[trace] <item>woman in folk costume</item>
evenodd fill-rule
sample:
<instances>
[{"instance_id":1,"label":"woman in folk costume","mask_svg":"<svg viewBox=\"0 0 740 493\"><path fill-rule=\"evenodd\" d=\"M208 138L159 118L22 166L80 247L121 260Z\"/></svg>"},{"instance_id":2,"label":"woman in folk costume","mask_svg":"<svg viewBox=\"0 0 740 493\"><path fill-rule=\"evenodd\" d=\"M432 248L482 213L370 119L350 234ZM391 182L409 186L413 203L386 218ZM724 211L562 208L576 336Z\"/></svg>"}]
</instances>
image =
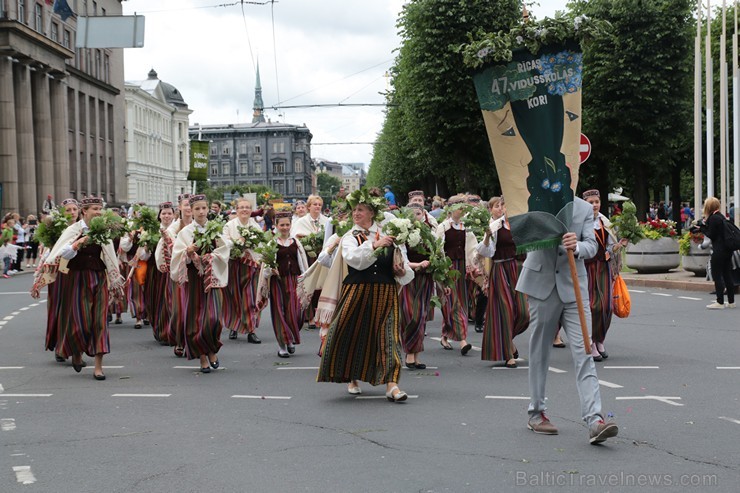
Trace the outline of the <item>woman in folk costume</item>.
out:
<instances>
[{"instance_id":1,"label":"woman in folk costume","mask_svg":"<svg viewBox=\"0 0 740 493\"><path fill-rule=\"evenodd\" d=\"M178 357L182 357L184 353L187 304L187 287L173 280L172 285L172 300L170 318L170 331L168 335L169 344L174 347L174 354ZM162 264L166 265L167 271L172 272L171 266L172 254L174 246L178 233L192 222L192 211L189 201L191 194L179 194L178 198L179 218L175 220L163 235L162 252Z\"/></svg>"},{"instance_id":2,"label":"woman in folk costume","mask_svg":"<svg viewBox=\"0 0 740 493\"><path fill-rule=\"evenodd\" d=\"M257 309L256 301L260 267L260 255L251 249L246 249L240 258L230 258L229 263L229 281L224 290L224 303L222 315L223 325L229 329L229 339L237 339L237 333L246 334L248 342L255 344L261 343L255 332L259 325L261 311ZM261 233L262 229L256 221L251 217L252 207L251 201L246 198L237 198L237 218L231 220L224 226L223 237L229 247L244 240L238 228L253 228Z\"/></svg>"},{"instance_id":3,"label":"woman in folk costume","mask_svg":"<svg viewBox=\"0 0 740 493\"><path fill-rule=\"evenodd\" d=\"M128 312L128 303L127 296L112 298L110 303L108 316L107 320L110 322L112 321L116 324L122 324L121 314ZM114 248L118 255L119 261L119 271L124 279L128 277L129 270L129 266L126 260L126 254L120 250L120 245L121 237L116 237L113 241ZM126 213L119 208L115 207L110 210L125 219L127 217ZM113 316L115 313L115 320L113 320Z\"/></svg>"},{"instance_id":4,"label":"woman in folk costume","mask_svg":"<svg viewBox=\"0 0 740 493\"><path fill-rule=\"evenodd\" d=\"M468 289L466 279L466 273L474 274L476 270L474 263L474 258L477 242L473 233L465 229L462 220L464 213L464 195L457 195L450 198L448 202L449 211L447 217L437 228L437 236L443 239L446 256L452 260L452 268L460 272L460 275L442 307L443 322L441 344L444 349L452 350L449 340L459 341L461 354L465 355L472 349L472 345L467 342L468 306Z\"/></svg>"},{"instance_id":5,"label":"woman in folk costume","mask_svg":"<svg viewBox=\"0 0 740 493\"><path fill-rule=\"evenodd\" d=\"M101 246L89 243L86 234L91 220L100 215L103 209L103 198L91 197L82 200L82 218L64 231L42 266L40 286L58 282L58 297L60 309L58 315L59 339L57 343L57 353L64 358L72 356L72 364L77 373L83 368L82 352L94 358L95 363L94 376L95 380L106 380L102 368L103 355L111 351L106 318L110 293L121 297L124 281L119 271L115 251L111 241Z\"/></svg>"},{"instance_id":6,"label":"woman in folk costume","mask_svg":"<svg viewBox=\"0 0 740 493\"><path fill-rule=\"evenodd\" d=\"M277 268L271 268L263 264L258 297L258 305L263 306L269 296L271 317L274 331L278 346L278 357L286 358L295 353L295 345L300 344L300 330L304 322L304 316L297 290L297 284L298 276L304 273L308 268L308 263L305 251L300 241L290 236L292 217L292 211L276 212L275 219L277 249L276 258Z\"/></svg>"},{"instance_id":7,"label":"woman in folk costume","mask_svg":"<svg viewBox=\"0 0 740 493\"><path fill-rule=\"evenodd\" d=\"M591 351L594 361L601 361L609 356L603 344L612 319L613 266L618 265L619 251L625 244L618 240L608 219L600 213L600 192L596 190L588 190L583 193L582 197L593 206L594 214L594 232L598 245L598 252L594 257L585 261L587 273L592 324L592 342Z\"/></svg>"},{"instance_id":8,"label":"woman in folk costume","mask_svg":"<svg viewBox=\"0 0 740 493\"><path fill-rule=\"evenodd\" d=\"M323 208L323 200L320 196L314 195L310 195L307 200L307 205L308 213L294 223L291 228L291 236L300 240L302 238L311 234L318 233L330 223L330 219L321 213ZM307 319L309 324L309 329L315 329L318 324L315 315L316 309L321 291L316 290L313 295L310 307L306 312ZM316 260L316 257L308 259L310 267Z\"/></svg>"},{"instance_id":9,"label":"woman in folk costume","mask_svg":"<svg viewBox=\"0 0 740 493\"><path fill-rule=\"evenodd\" d=\"M467 276L468 298L468 320L474 322L476 332L482 333L487 303L487 298L484 291L485 287L478 283L479 280L470 275ZM466 203L472 207L482 207L480 195L466 195Z\"/></svg>"},{"instance_id":10,"label":"woman in folk costume","mask_svg":"<svg viewBox=\"0 0 740 493\"><path fill-rule=\"evenodd\" d=\"M513 338L522 333L529 327L529 311L525 295L515 290L519 274L516 256L516 248L509 224L505 217L506 211L503 197L494 197L489 200L488 205L492 217L489 229L486 233L484 239L477 247L477 251L480 256L493 260L488 268L481 267L487 279L487 309L484 326L481 359L487 361L506 361L507 368L516 368L519 354L513 342Z\"/></svg>"},{"instance_id":11,"label":"woman in folk costume","mask_svg":"<svg viewBox=\"0 0 740 493\"><path fill-rule=\"evenodd\" d=\"M187 297L185 319L185 352L188 359L200 358L201 373L210 373L210 368L218 369L219 365L217 354L221 346L220 337L222 328L220 317L222 302L222 289L228 282L228 271L229 249L220 233L209 246L214 250L208 252L196 243L196 232L203 234L207 231L209 206L205 195L192 195L189 200L193 216L193 222L183 228L178 234L173 247L171 266L171 277L174 282L184 285Z\"/></svg>"},{"instance_id":12,"label":"woman in folk costume","mask_svg":"<svg viewBox=\"0 0 740 493\"><path fill-rule=\"evenodd\" d=\"M55 360L58 362L63 362L67 359L59 354L56 350L59 337L59 326L58 322L59 312L61 308L59 301L59 286L62 284L55 282L48 285L47 290L47 327L45 341L45 349L51 351L55 351ZM32 295L37 299L41 286L41 279L44 273L43 267L54 245L47 245L41 258L39 265L34 274L34 285L31 291ZM60 202L65 214L70 216L69 224L75 224L79 219L80 210L78 201L72 198L68 198Z\"/></svg>"},{"instance_id":13,"label":"woman in folk costume","mask_svg":"<svg viewBox=\"0 0 740 493\"><path fill-rule=\"evenodd\" d=\"M405 364L410 369L426 369L426 364L419 362L419 354L424 351L424 338L431 300L434 293L435 285L432 275L426 272L426 268L430 265L429 256L418 252L411 247L407 245L407 254L410 268L415 271L414 279L402 288L399 295L400 304L402 345L406 355ZM409 203L408 208L414 211L416 219L422 223L424 227L430 227L423 206L417 203Z\"/></svg>"},{"instance_id":14,"label":"woman in folk costume","mask_svg":"<svg viewBox=\"0 0 740 493\"><path fill-rule=\"evenodd\" d=\"M415 275L407 260L405 246L394 247L394 238L383 233L377 221L382 218L383 198L371 197L365 188L351 193L347 199L352 211L354 227L343 237L337 254L324 284L317 312L320 321L331 320L321 361L317 382L349 383L348 392L354 395L361 393L358 381L364 381L374 385L386 384L386 398L392 402L404 402L408 396L397 385L401 371L401 349L399 327L400 318L398 295L398 287L411 281ZM376 255L375 250L385 248Z\"/></svg>"},{"instance_id":15,"label":"woman in folk costume","mask_svg":"<svg viewBox=\"0 0 740 493\"><path fill-rule=\"evenodd\" d=\"M142 259L146 256L147 264L146 278L144 286L145 300L155 340L164 345L168 344L172 284L169 278L168 272L159 269L156 252L162 242L161 236L154 252L146 252L147 255L140 255ZM174 205L170 202L159 203L159 210L157 218L160 223L160 236L172 225L175 216Z\"/></svg>"},{"instance_id":16,"label":"woman in folk costume","mask_svg":"<svg viewBox=\"0 0 740 493\"><path fill-rule=\"evenodd\" d=\"M131 315L135 320L134 329L142 329L142 324L149 325L146 312L145 293L145 285L137 283L135 277L135 270L138 268L139 262L145 264L145 259L140 259L137 253L139 249L139 239L143 231L136 230L121 238L120 245L120 249L125 255L124 257L129 267L134 271L129 271L129 280L127 288L127 297ZM133 215L137 215L137 211L134 211ZM143 203L139 203L136 205L143 205Z\"/></svg>"}]
</instances>

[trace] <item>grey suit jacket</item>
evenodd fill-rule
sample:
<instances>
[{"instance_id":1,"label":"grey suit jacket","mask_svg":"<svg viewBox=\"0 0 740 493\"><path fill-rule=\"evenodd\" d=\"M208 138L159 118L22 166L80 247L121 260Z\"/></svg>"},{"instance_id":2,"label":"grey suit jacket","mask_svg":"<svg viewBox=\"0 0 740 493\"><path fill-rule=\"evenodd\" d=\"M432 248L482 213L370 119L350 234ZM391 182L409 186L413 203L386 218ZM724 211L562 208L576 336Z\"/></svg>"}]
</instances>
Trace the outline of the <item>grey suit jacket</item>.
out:
<instances>
[{"instance_id":1,"label":"grey suit jacket","mask_svg":"<svg viewBox=\"0 0 740 493\"><path fill-rule=\"evenodd\" d=\"M563 303L574 303L576 299L567 254L564 246L560 245L556 248L536 251L528 253L516 286L517 290L540 301L549 297L553 289L557 288L558 295ZM588 298L588 279L584 263L584 259L592 258L598 251L598 244L595 238L593 212L592 206L582 199L574 197L573 218L571 229L578 237L576 264L581 294L586 305Z\"/></svg>"}]
</instances>

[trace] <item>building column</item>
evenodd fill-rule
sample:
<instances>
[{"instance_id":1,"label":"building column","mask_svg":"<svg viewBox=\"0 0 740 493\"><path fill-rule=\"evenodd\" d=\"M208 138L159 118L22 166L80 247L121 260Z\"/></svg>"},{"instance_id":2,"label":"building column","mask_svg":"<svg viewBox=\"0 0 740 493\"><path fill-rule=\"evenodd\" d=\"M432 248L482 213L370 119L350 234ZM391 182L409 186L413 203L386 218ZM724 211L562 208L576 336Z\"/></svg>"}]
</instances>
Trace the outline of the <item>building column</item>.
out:
<instances>
[{"instance_id":1,"label":"building column","mask_svg":"<svg viewBox=\"0 0 740 493\"><path fill-rule=\"evenodd\" d=\"M58 203L70 196L70 168L68 148L68 142L66 86L61 80L54 79L49 82L50 87L51 105L51 121L52 143L53 169L54 195L55 201Z\"/></svg>"},{"instance_id":2,"label":"building column","mask_svg":"<svg viewBox=\"0 0 740 493\"><path fill-rule=\"evenodd\" d=\"M32 213L37 215L41 205L36 199L36 175L35 158L31 80L29 66L20 64L15 64L13 72L15 99L17 148L18 162L19 212L22 217Z\"/></svg>"},{"instance_id":3,"label":"building column","mask_svg":"<svg viewBox=\"0 0 740 493\"><path fill-rule=\"evenodd\" d=\"M37 70L31 74L32 84L33 122L34 137L36 184L36 203L42 205L48 194L54 194L54 169L52 135L51 109L49 85L49 80L46 73ZM56 197L55 201L63 200Z\"/></svg>"},{"instance_id":4,"label":"building column","mask_svg":"<svg viewBox=\"0 0 740 493\"><path fill-rule=\"evenodd\" d=\"M3 55L0 59L0 183L2 183L2 202L0 206L1 215L3 218L6 213L19 210L18 183L18 172L16 130L15 103L12 61Z\"/></svg>"}]
</instances>

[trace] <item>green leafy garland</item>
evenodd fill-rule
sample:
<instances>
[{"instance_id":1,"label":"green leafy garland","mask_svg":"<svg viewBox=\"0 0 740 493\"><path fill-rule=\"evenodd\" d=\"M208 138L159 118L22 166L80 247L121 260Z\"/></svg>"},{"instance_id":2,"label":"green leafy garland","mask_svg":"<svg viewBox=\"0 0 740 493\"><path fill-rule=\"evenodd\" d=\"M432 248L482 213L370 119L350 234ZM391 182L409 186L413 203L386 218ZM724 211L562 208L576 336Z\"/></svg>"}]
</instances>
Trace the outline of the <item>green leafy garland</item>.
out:
<instances>
[{"instance_id":1,"label":"green leafy garland","mask_svg":"<svg viewBox=\"0 0 740 493\"><path fill-rule=\"evenodd\" d=\"M101 215L91 219L86 235L89 243L102 246L113 240L122 236L128 232L126 221L117 214L109 210L104 210Z\"/></svg>"},{"instance_id":2,"label":"green leafy garland","mask_svg":"<svg viewBox=\"0 0 740 493\"><path fill-rule=\"evenodd\" d=\"M574 16L570 14L557 15L553 18L545 18L540 21L523 21L509 30L490 33L479 31L473 35L469 35L470 42L453 48L463 55L465 65L471 68L477 68L488 63L497 62L509 62L513 59L513 51L527 48L532 54L538 53L543 46L556 45L563 45L568 42L587 43L593 39L605 36L611 31L611 24L607 21L592 19L584 15Z\"/></svg>"},{"instance_id":3,"label":"green leafy garland","mask_svg":"<svg viewBox=\"0 0 740 493\"><path fill-rule=\"evenodd\" d=\"M375 212L374 221L382 221L384 217L383 212L386 206L386 202L384 197L378 197L370 194L367 188L365 187L354 191L346 197L346 202L350 209L353 210L360 204L364 204L371 208Z\"/></svg>"},{"instance_id":4,"label":"green leafy garland","mask_svg":"<svg viewBox=\"0 0 740 493\"><path fill-rule=\"evenodd\" d=\"M58 240L63 232L70 224L73 218L62 210L56 208L51 210L50 214L43 219L39 224L34 235L34 239L47 248L51 248Z\"/></svg>"},{"instance_id":5,"label":"green leafy garland","mask_svg":"<svg viewBox=\"0 0 740 493\"><path fill-rule=\"evenodd\" d=\"M221 236L225 222L222 217L218 216L216 219L210 220L206 223L205 229L202 233L196 228L194 232L194 243L201 255L211 253L215 250L216 240Z\"/></svg>"},{"instance_id":6,"label":"green leafy garland","mask_svg":"<svg viewBox=\"0 0 740 493\"><path fill-rule=\"evenodd\" d=\"M151 232L155 232L159 231L160 225L157 219L157 212L153 209L147 206L135 205L134 208L135 214L132 220L133 230L141 230Z\"/></svg>"}]
</instances>

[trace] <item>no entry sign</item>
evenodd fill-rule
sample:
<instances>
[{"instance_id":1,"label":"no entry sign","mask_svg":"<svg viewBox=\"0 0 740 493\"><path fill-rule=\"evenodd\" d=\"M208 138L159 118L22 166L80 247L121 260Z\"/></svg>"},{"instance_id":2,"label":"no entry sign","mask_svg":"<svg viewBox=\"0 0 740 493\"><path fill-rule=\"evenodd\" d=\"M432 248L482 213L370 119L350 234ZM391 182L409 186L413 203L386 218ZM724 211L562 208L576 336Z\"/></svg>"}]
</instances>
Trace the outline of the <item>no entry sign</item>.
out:
<instances>
[{"instance_id":1,"label":"no entry sign","mask_svg":"<svg viewBox=\"0 0 740 493\"><path fill-rule=\"evenodd\" d=\"M585 134L580 134L580 149L579 147L580 154L580 164L583 164L589 157L591 153L591 145L590 141Z\"/></svg>"}]
</instances>

